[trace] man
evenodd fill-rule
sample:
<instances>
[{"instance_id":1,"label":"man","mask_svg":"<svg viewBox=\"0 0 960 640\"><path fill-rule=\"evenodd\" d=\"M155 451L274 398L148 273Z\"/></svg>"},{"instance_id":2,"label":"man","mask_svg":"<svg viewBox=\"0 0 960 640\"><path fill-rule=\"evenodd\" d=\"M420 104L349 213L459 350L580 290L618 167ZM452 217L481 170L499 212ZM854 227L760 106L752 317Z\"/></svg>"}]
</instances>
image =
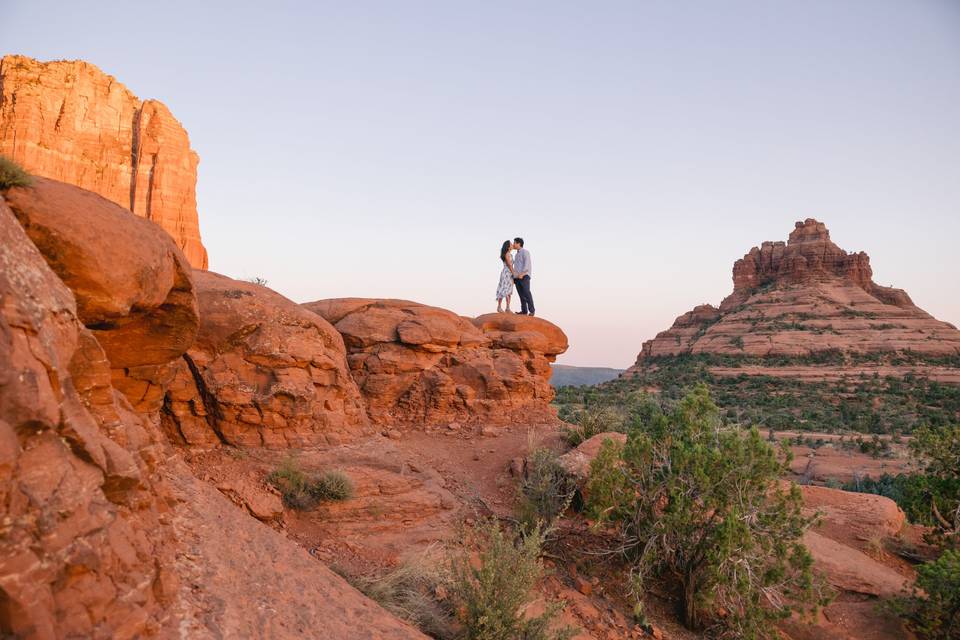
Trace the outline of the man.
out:
<instances>
[{"instance_id":1,"label":"man","mask_svg":"<svg viewBox=\"0 0 960 640\"><path fill-rule=\"evenodd\" d=\"M516 274L514 281L517 291L521 301L521 311L515 313L519 315L535 316L535 308L530 288L530 284L532 272L532 262L529 251L524 248L524 240L519 237L514 239L513 248L517 250L514 260L514 270Z\"/></svg>"}]
</instances>

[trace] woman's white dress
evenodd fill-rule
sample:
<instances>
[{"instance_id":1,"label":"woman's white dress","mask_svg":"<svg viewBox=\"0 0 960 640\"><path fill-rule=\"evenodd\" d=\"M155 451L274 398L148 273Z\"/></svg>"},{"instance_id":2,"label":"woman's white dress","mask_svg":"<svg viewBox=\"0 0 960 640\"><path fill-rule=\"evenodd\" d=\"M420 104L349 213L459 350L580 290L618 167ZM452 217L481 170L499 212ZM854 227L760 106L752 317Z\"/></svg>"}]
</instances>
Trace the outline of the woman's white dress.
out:
<instances>
[{"instance_id":1,"label":"woman's white dress","mask_svg":"<svg viewBox=\"0 0 960 640\"><path fill-rule=\"evenodd\" d=\"M496 294L498 300L503 299L512 294L514 286L513 275L505 262L504 261L502 270L501 272Z\"/></svg>"}]
</instances>

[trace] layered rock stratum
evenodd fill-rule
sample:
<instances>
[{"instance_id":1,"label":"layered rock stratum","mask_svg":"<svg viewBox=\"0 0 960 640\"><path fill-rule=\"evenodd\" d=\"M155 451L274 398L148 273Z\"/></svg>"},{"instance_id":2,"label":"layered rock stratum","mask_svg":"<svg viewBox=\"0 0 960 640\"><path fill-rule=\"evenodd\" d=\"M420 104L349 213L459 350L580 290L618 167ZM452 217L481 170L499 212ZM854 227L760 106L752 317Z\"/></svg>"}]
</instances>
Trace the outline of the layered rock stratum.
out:
<instances>
[{"instance_id":1,"label":"layered rock stratum","mask_svg":"<svg viewBox=\"0 0 960 640\"><path fill-rule=\"evenodd\" d=\"M360 390L372 423L382 425L433 424L457 422L498 424L555 422L556 416L549 404L555 394L549 383L551 373L550 364L569 347L566 335L557 326L538 318L494 313L469 320L450 311L409 301L351 298L316 301L303 306L328 320L343 336L350 370Z\"/></svg>"},{"instance_id":2,"label":"layered rock stratum","mask_svg":"<svg viewBox=\"0 0 960 640\"><path fill-rule=\"evenodd\" d=\"M25 56L9 55L0 59L0 154L12 158L32 174L65 182L94 192L159 225L172 236L192 266L207 269L207 253L201 241L195 191L199 158L191 147L187 132L164 104L155 100L142 100L113 77L84 61L41 62Z\"/></svg>"},{"instance_id":3,"label":"layered rock stratum","mask_svg":"<svg viewBox=\"0 0 960 640\"><path fill-rule=\"evenodd\" d=\"M634 367L626 372L627 378L664 356L708 354L731 356L802 358L831 355L830 363L841 365L829 374L835 377L868 364L882 365L890 355L898 354L930 359L953 358L960 354L960 332L953 325L938 320L915 305L904 290L880 286L873 282L869 256L865 253L848 253L833 243L825 224L813 219L797 222L787 242L766 242L750 251L733 266L734 291L717 307L704 303L677 318L672 327L645 343ZM776 375L776 369L760 367L754 372L738 368L726 373L759 373ZM902 375L915 369L888 367L882 374ZM817 374L800 368L789 375Z\"/></svg>"}]
</instances>

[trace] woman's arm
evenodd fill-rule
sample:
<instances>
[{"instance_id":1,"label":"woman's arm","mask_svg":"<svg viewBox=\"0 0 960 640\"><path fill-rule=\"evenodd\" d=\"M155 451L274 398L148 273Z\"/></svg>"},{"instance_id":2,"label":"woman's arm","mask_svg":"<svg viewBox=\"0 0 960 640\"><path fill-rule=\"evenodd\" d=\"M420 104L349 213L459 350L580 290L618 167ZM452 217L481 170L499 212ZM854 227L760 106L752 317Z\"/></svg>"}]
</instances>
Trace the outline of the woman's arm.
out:
<instances>
[{"instance_id":1,"label":"woman's arm","mask_svg":"<svg viewBox=\"0 0 960 640\"><path fill-rule=\"evenodd\" d=\"M506 264L512 275L516 276L516 273L514 269L512 257L510 253L506 253L505 260Z\"/></svg>"}]
</instances>

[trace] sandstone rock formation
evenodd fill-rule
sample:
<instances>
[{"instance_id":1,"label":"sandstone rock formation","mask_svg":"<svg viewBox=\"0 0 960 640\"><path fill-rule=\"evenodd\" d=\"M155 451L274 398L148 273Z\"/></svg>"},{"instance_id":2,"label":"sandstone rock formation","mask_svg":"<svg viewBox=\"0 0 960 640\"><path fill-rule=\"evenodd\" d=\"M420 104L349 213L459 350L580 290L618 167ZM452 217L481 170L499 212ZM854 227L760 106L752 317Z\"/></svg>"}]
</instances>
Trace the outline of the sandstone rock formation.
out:
<instances>
[{"instance_id":1,"label":"sandstone rock formation","mask_svg":"<svg viewBox=\"0 0 960 640\"><path fill-rule=\"evenodd\" d=\"M161 628L164 606L171 602L172 576L163 576L162 568L172 560L171 551L164 545L161 528L167 492L156 478L160 443L110 384L110 364L94 335L81 324L73 293L59 280L27 237L4 200L0 197L0 443L0 512L3 516L0 543L0 634L21 637L104 637L129 638Z\"/></svg>"},{"instance_id":2,"label":"sandstone rock formation","mask_svg":"<svg viewBox=\"0 0 960 640\"><path fill-rule=\"evenodd\" d=\"M811 218L797 223L787 242L766 242L759 248L755 247L733 267L734 291L717 307L704 304L677 318L673 326L645 343L634 367L625 374L629 376L658 357L686 354L719 354L731 356L802 356L833 351L855 358L866 355L908 353L920 356L949 357L960 355L960 331L948 323L937 320L913 304L906 292L874 284L868 256L864 253L848 254L831 241L825 225Z\"/></svg>"},{"instance_id":3,"label":"sandstone rock formation","mask_svg":"<svg viewBox=\"0 0 960 640\"><path fill-rule=\"evenodd\" d=\"M790 637L812 639L822 637L896 639L912 637L892 613L877 607L876 598L887 598L899 595L908 590L915 577L913 568L884 551L887 542L901 535L906 520L903 513L889 498L814 486L799 486L808 514L819 513L820 523L804 534L803 541L814 559L814 568L837 593L837 597L822 612L822 618L817 625L788 624Z\"/></svg>"},{"instance_id":4,"label":"sandstone rock formation","mask_svg":"<svg viewBox=\"0 0 960 640\"><path fill-rule=\"evenodd\" d=\"M367 420L357 387L347 368L345 348L340 334L324 319L263 286L234 280L211 272L195 271L193 275L199 301L200 329L196 341L182 359L166 397L163 419L169 433L176 441L205 447L223 442L235 445L279 447L301 447L313 444L335 444L367 431Z\"/></svg>"},{"instance_id":5,"label":"sandstone rock formation","mask_svg":"<svg viewBox=\"0 0 960 640\"><path fill-rule=\"evenodd\" d=\"M0 195L0 636L30 638L250 637L263 638L424 639L423 635L368 600L291 541L234 506L214 488L197 480L168 446L148 413L137 413L115 386L116 358L164 366L182 351L184 339L168 315L186 296L193 300L191 276L171 239L147 223L125 213L114 221L118 229L103 228L112 205L91 194L77 207L77 188L40 181L35 188ZM277 507L248 493L248 487L233 482L224 493L238 493L255 516L270 520ZM106 234L101 240L89 235L73 237L72 216ZM143 241L130 248L112 240L138 237ZM117 266L111 274L97 274L96 265ZM105 287L103 279L119 274L124 278ZM291 303L290 315L308 314ZM7 203L7 195L17 205L17 216ZM142 250L139 264L130 250ZM70 288L57 275L61 268Z\"/></svg>"},{"instance_id":6,"label":"sandstone rock formation","mask_svg":"<svg viewBox=\"0 0 960 640\"><path fill-rule=\"evenodd\" d=\"M81 61L59 61L43 63L24 56L9 55L0 59L0 154L12 158L32 174L62 181L100 194L108 199L159 225L173 237L194 267L207 268L207 252L201 243L195 193L198 157L191 148L186 131L162 103L152 100L141 101L119 82L91 64Z\"/></svg>"},{"instance_id":7,"label":"sandstone rock formation","mask_svg":"<svg viewBox=\"0 0 960 640\"><path fill-rule=\"evenodd\" d=\"M154 224L132 216L121 207L91 192L67 184L36 177L33 186L8 189L5 197L8 205L30 238L56 274L77 296L77 318L93 333L113 369L114 384L140 412L156 412L163 402L162 384L171 377L170 364L193 343L198 327L197 304L189 265L170 237Z\"/></svg>"},{"instance_id":8,"label":"sandstone rock formation","mask_svg":"<svg viewBox=\"0 0 960 640\"><path fill-rule=\"evenodd\" d=\"M344 337L351 372L362 393L371 420L377 424L436 424L454 422L480 422L496 424L523 422L549 422L557 419L548 405L554 395L549 383L550 363L568 348L567 338L560 329L543 319L503 314L491 314L470 320L443 309L406 301L351 298L316 301L303 306L328 320Z\"/></svg>"}]
</instances>

